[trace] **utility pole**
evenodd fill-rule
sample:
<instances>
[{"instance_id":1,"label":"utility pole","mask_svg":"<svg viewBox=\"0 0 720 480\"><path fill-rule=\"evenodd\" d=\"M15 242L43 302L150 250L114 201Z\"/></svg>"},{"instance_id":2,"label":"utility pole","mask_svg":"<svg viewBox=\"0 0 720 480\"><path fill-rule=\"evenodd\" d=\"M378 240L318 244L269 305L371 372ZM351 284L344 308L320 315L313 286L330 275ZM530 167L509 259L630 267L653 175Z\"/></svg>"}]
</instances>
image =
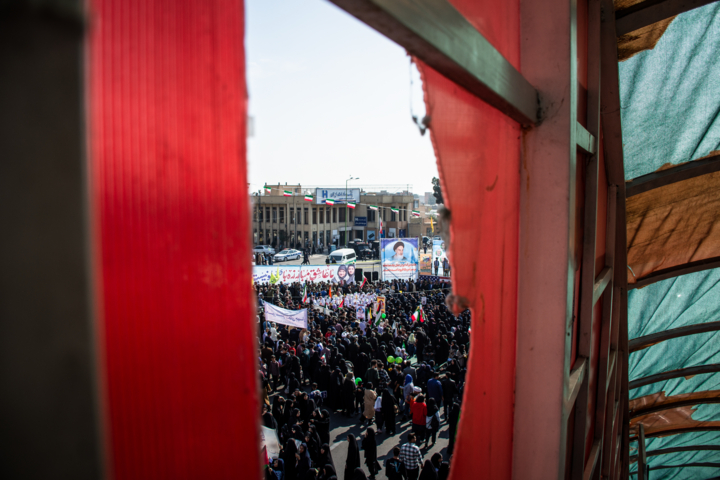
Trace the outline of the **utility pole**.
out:
<instances>
[{"instance_id":1,"label":"utility pole","mask_svg":"<svg viewBox=\"0 0 720 480\"><path fill-rule=\"evenodd\" d=\"M348 235L348 230L347 221L349 213L348 210L348 197L347 193L348 189L348 183L350 180L359 179L359 177L353 177L351 176L350 178L346 180L345 201L346 206L345 219L345 246L347 246L349 242Z\"/></svg>"},{"instance_id":2,"label":"utility pole","mask_svg":"<svg viewBox=\"0 0 720 480\"><path fill-rule=\"evenodd\" d=\"M297 227L298 217L297 212L295 206L295 196L293 196L293 205L294 225L294 240L293 238L294 247L297 243Z\"/></svg>"}]
</instances>

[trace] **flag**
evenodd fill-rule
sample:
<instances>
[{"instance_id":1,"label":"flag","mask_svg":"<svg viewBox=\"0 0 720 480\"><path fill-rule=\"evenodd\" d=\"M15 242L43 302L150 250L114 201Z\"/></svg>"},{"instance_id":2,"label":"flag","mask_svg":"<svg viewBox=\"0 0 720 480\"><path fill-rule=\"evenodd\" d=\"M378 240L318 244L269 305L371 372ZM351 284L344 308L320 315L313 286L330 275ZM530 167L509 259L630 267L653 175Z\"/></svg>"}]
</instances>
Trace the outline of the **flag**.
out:
<instances>
[{"instance_id":1,"label":"flag","mask_svg":"<svg viewBox=\"0 0 720 480\"><path fill-rule=\"evenodd\" d=\"M395 213L399 213L399 209L394 207L391 207L391 212Z\"/></svg>"},{"instance_id":2,"label":"flag","mask_svg":"<svg viewBox=\"0 0 720 480\"><path fill-rule=\"evenodd\" d=\"M367 277L364 277L363 281L360 287L362 289L365 285L367 282Z\"/></svg>"},{"instance_id":3,"label":"flag","mask_svg":"<svg viewBox=\"0 0 720 480\"><path fill-rule=\"evenodd\" d=\"M270 187L266 185L265 184L264 188L267 193L271 193L271 187Z\"/></svg>"},{"instance_id":4,"label":"flag","mask_svg":"<svg viewBox=\"0 0 720 480\"><path fill-rule=\"evenodd\" d=\"M431 229L434 234L434 225L433 218L432 216L430 217L431 223Z\"/></svg>"},{"instance_id":5,"label":"flag","mask_svg":"<svg viewBox=\"0 0 720 480\"><path fill-rule=\"evenodd\" d=\"M415 210L412 211L412 216L416 217L420 217L420 212Z\"/></svg>"},{"instance_id":6,"label":"flag","mask_svg":"<svg viewBox=\"0 0 720 480\"><path fill-rule=\"evenodd\" d=\"M425 315L422 306L418 306L416 310L413 314L412 316L413 322L418 321L418 320L422 323L426 322L425 321Z\"/></svg>"},{"instance_id":7,"label":"flag","mask_svg":"<svg viewBox=\"0 0 720 480\"><path fill-rule=\"evenodd\" d=\"M355 209L356 207L356 203L354 202L348 202L347 205L348 208Z\"/></svg>"},{"instance_id":8,"label":"flag","mask_svg":"<svg viewBox=\"0 0 720 480\"><path fill-rule=\"evenodd\" d=\"M305 194L304 199L306 201L313 201L313 197L314 198L312 194Z\"/></svg>"},{"instance_id":9,"label":"flag","mask_svg":"<svg viewBox=\"0 0 720 480\"><path fill-rule=\"evenodd\" d=\"M331 199L326 199L325 202L325 204L329 205L333 205L335 204L335 200Z\"/></svg>"},{"instance_id":10,"label":"flag","mask_svg":"<svg viewBox=\"0 0 720 480\"><path fill-rule=\"evenodd\" d=\"M307 286L306 284L305 286L304 292L303 296L302 301L303 304L308 303Z\"/></svg>"},{"instance_id":11,"label":"flag","mask_svg":"<svg viewBox=\"0 0 720 480\"><path fill-rule=\"evenodd\" d=\"M328 297L331 298L332 298L332 295L331 286L328 286Z\"/></svg>"},{"instance_id":12,"label":"flag","mask_svg":"<svg viewBox=\"0 0 720 480\"><path fill-rule=\"evenodd\" d=\"M344 306L345 300L344 296L341 300L341 301L338 308L343 308Z\"/></svg>"},{"instance_id":13,"label":"flag","mask_svg":"<svg viewBox=\"0 0 720 480\"><path fill-rule=\"evenodd\" d=\"M383 234L383 223L381 217L379 220L379 235L382 236Z\"/></svg>"},{"instance_id":14,"label":"flag","mask_svg":"<svg viewBox=\"0 0 720 480\"><path fill-rule=\"evenodd\" d=\"M284 190L283 195L286 197L292 196L293 195L291 191Z\"/></svg>"},{"instance_id":15,"label":"flag","mask_svg":"<svg viewBox=\"0 0 720 480\"><path fill-rule=\"evenodd\" d=\"M374 205L370 205L367 207L371 210L372 210L376 211L379 210L379 207Z\"/></svg>"}]
</instances>

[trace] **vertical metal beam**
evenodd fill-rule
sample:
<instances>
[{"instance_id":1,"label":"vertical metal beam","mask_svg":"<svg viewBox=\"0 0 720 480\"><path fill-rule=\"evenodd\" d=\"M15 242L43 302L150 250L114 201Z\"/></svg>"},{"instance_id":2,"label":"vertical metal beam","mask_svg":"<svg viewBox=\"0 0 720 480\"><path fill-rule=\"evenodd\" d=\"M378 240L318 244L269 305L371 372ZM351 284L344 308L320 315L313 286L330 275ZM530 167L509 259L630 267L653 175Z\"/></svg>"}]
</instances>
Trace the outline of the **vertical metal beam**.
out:
<instances>
[{"instance_id":1,"label":"vertical metal beam","mask_svg":"<svg viewBox=\"0 0 720 480\"><path fill-rule=\"evenodd\" d=\"M610 348L618 351L615 363L615 390L614 394L620 410L613 422L617 422L620 443L614 446L615 452L610 452L613 460L609 462L602 461L603 473L620 471L623 478L627 478L629 463L629 456L627 442L629 430L627 368L628 349L627 342L627 283L626 262L627 258L625 212L625 186L620 108L619 83L614 5L612 0L601 0L602 15L601 32L601 67L602 71L601 112L605 156L608 181L617 188L614 288L616 308L613 308L613 324ZM614 465L614 458L618 458L619 464Z\"/></svg>"},{"instance_id":2,"label":"vertical metal beam","mask_svg":"<svg viewBox=\"0 0 720 480\"><path fill-rule=\"evenodd\" d=\"M644 425L641 423L639 424L638 445L638 457L637 455L638 463L638 480L646 480L646 467L647 463L645 443Z\"/></svg>"},{"instance_id":3,"label":"vertical metal beam","mask_svg":"<svg viewBox=\"0 0 720 480\"><path fill-rule=\"evenodd\" d=\"M99 479L102 471L100 431L97 398L97 381L87 224L87 178L85 152L83 49L85 32L81 2L70 0L62 2L43 2L42 8L32 1L3 2L0 12L0 236L0 385L0 444L3 450L0 465L0 478L46 479L50 478Z\"/></svg>"},{"instance_id":4,"label":"vertical metal beam","mask_svg":"<svg viewBox=\"0 0 720 480\"><path fill-rule=\"evenodd\" d=\"M595 153L588 156L585 171L585 190L583 240L583 254L581 280L578 355L588 359L592 359L594 342L593 333L593 322L596 297L594 293L596 281L596 260L597 248L596 243L598 218L597 213L599 190L607 186L599 184L599 147L595 144L592 149L584 149ZM600 138L599 132L600 126L600 7L599 0L593 0L588 3L588 54L588 104L587 119L588 131L596 140ZM587 476L592 476L600 450L601 441L596 441L597 448L588 460L592 465L586 466L585 459L587 437L590 426L588 420L588 407L593 394L590 389L588 373L581 388L575 407L572 470L571 478L580 480ZM597 383L598 393L601 386L604 393L605 387ZM612 298L611 294L604 297Z\"/></svg>"},{"instance_id":5,"label":"vertical metal beam","mask_svg":"<svg viewBox=\"0 0 720 480\"><path fill-rule=\"evenodd\" d=\"M572 343L574 286L577 267L575 254L576 158L576 106L577 100L575 24L576 20L576 2L564 0L520 0L522 74L541 94L541 104L553 111L541 124L523 133L522 144L520 241L516 383L513 455L513 479L546 478L565 478L567 441L567 420L571 406L566 404L570 389L570 358ZM538 443L535 436L538 431L543 431L545 441Z\"/></svg>"}]
</instances>

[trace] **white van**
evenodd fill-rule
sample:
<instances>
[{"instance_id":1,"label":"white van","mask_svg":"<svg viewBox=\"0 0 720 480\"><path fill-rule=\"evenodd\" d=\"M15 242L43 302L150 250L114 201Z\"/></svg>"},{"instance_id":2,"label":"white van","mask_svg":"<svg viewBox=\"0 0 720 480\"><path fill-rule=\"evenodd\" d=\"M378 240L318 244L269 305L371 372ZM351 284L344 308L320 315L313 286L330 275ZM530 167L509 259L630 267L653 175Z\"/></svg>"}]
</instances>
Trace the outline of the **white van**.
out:
<instances>
[{"instance_id":1,"label":"white van","mask_svg":"<svg viewBox=\"0 0 720 480\"><path fill-rule=\"evenodd\" d=\"M352 249L346 248L344 249L339 249L332 252L328 257L331 265L334 264L353 264L356 262L357 258L355 251Z\"/></svg>"}]
</instances>

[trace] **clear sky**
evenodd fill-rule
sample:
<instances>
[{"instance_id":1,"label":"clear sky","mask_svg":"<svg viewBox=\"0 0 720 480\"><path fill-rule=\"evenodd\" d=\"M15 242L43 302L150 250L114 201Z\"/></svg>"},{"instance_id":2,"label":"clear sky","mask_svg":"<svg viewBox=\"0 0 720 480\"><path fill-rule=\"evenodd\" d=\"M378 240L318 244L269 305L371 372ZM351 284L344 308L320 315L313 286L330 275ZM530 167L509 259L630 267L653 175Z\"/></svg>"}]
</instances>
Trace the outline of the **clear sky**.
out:
<instances>
[{"instance_id":1,"label":"clear sky","mask_svg":"<svg viewBox=\"0 0 720 480\"><path fill-rule=\"evenodd\" d=\"M350 175L361 178L349 185L410 184L415 194L432 191L431 178L438 175L435 160L428 132L423 137L411 119L411 101L413 113L421 118L424 114L421 85L417 71L402 48L325 0L246 0L246 43L248 72L249 114L254 118L254 134L248 141L250 191L257 191L266 183L300 183L304 185L343 185Z\"/></svg>"}]
</instances>

